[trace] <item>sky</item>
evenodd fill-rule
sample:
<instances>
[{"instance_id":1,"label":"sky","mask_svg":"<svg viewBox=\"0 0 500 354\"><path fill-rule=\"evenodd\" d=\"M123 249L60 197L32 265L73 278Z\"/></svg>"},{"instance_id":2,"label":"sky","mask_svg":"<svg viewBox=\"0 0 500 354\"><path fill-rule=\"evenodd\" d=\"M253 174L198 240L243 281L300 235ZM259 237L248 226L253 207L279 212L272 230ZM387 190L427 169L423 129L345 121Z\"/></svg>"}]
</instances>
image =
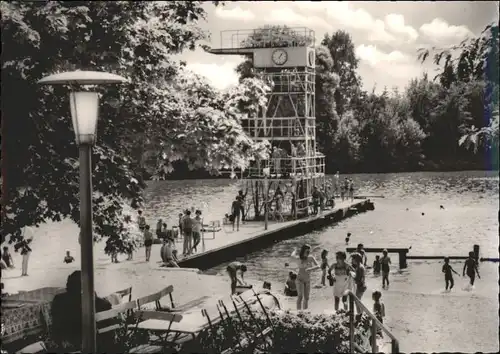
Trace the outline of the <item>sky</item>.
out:
<instances>
[{"instance_id":1,"label":"sky","mask_svg":"<svg viewBox=\"0 0 500 354\"><path fill-rule=\"evenodd\" d=\"M458 43L465 38L479 34L492 20L498 22L498 2L489 1L387 2L354 2L314 1L290 2L286 1L272 2L261 1L249 2L244 1L232 2L227 1L224 7L214 7L211 2L206 2L207 20L200 25L211 34L210 44L214 49L221 46L220 32L227 30L242 30L277 24L295 27L307 27L315 31L316 43L320 42L325 33L333 33L338 30L343 30L351 34L359 62L358 73L362 77L363 89L381 92L384 87L404 89L411 78L420 77L425 71L434 78L436 68L431 61L421 64L417 59L417 49L430 46L444 47ZM237 84L237 76L234 69L244 59L240 56L214 55L199 49L183 53L180 59L185 60L191 70L207 78L211 84L220 89L224 89Z\"/></svg>"}]
</instances>

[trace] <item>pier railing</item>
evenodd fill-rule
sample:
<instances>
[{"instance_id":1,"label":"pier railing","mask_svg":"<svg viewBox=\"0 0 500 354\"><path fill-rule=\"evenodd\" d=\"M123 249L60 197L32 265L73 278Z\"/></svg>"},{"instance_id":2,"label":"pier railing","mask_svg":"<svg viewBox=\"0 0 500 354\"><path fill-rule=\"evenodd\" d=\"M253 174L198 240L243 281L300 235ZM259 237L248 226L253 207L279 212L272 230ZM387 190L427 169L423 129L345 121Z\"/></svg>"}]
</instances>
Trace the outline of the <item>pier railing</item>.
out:
<instances>
[{"instance_id":1,"label":"pier railing","mask_svg":"<svg viewBox=\"0 0 500 354\"><path fill-rule=\"evenodd\" d=\"M397 338L393 335L387 327L378 320L375 316L356 296L352 291L348 291L350 314L350 353L360 353L365 352L354 342L355 315L354 317L355 304L361 313L365 313L371 320L371 345L372 353L378 353L377 342L376 340L378 329L382 330L391 340L391 353L399 353L399 342Z\"/></svg>"}]
</instances>

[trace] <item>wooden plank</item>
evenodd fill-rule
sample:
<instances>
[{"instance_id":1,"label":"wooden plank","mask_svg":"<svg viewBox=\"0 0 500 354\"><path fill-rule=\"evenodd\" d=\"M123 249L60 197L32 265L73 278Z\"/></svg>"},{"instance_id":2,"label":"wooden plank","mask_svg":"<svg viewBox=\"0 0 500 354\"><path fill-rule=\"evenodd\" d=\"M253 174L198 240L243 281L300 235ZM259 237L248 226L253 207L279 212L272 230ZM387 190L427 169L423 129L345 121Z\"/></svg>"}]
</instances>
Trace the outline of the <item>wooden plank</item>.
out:
<instances>
[{"instance_id":1,"label":"wooden plank","mask_svg":"<svg viewBox=\"0 0 500 354\"><path fill-rule=\"evenodd\" d=\"M141 320L141 321L154 320L158 320L172 322L179 322L182 320L183 316L180 314L173 313L169 312L155 311L144 311L140 310L142 311L136 311L134 314L135 318ZM140 326L142 322L138 324L140 325L137 327L144 328Z\"/></svg>"},{"instance_id":2,"label":"wooden plank","mask_svg":"<svg viewBox=\"0 0 500 354\"><path fill-rule=\"evenodd\" d=\"M407 253L409 250L409 248L388 248L374 247L376 248L370 247L365 247L362 249L366 252L381 252L387 249L388 253ZM358 251L356 247L347 247L346 250L349 254L350 253Z\"/></svg>"}]
</instances>

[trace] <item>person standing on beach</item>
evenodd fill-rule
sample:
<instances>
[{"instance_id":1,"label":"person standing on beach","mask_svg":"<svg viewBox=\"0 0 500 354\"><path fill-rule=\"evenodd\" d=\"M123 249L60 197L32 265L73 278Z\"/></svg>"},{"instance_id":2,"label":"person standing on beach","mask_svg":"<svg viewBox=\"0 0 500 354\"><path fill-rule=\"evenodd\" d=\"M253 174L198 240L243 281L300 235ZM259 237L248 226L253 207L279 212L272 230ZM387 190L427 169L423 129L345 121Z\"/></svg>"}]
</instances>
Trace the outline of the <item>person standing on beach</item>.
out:
<instances>
[{"instance_id":1,"label":"person standing on beach","mask_svg":"<svg viewBox=\"0 0 500 354\"><path fill-rule=\"evenodd\" d=\"M231 207L232 217L232 227L234 232L235 226L235 222L237 230L235 231L239 231L240 217L241 210L242 206L241 199L238 195L233 202Z\"/></svg>"},{"instance_id":2,"label":"person standing on beach","mask_svg":"<svg viewBox=\"0 0 500 354\"><path fill-rule=\"evenodd\" d=\"M142 210L138 210L138 224L140 231L144 231L146 227L146 221L144 216L143 215Z\"/></svg>"},{"instance_id":3,"label":"person standing on beach","mask_svg":"<svg viewBox=\"0 0 500 354\"><path fill-rule=\"evenodd\" d=\"M191 217L191 212L190 210L186 210L185 215L183 218L183 230L184 234L183 251L183 255L186 256L191 254L192 250L192 242L193 224L193 220Z\"/></svg>"},{"instance_id":4,"label":"person standing on beach","mask_svg":"<svg viewBox=\"0 0 500 354\"><path fill-rule=\"evenodd\" d=\"M231 295L234 295L236 292L236 287L238 283L241 285L245 285L244 278L244 274L247 270L247 266L241 263L242 262L238 262L234 261L236 262L232 262L227 266L226 270L230 278L231 282ZM238 276L238 272L240 272L241 277L239 279Z\"/></svg>"},{"instance_id":5,"label":"person standing on beach","mask_svg":"<svg viewBox=\"0 0 500 354\"><path fill-rule=\"evenodd\" d=\"M464 277L466 273L470 280L470 287L474 286L476 272L478 277L480 280L480 277L476 260L474 258L474 252L469 252L469 258L465 261L463 271L463 275Z\"/></svg>"},{"instance_id":6,"label":"person standing on beach","mask_svg":"<svg viewBox=\"0 0 500 354\"><path fill-rule=\"evenodd\" d=\"M297 256L297 248L292 252L291 257L292 257L298 260L298 274L296 283L298 295L297 300L297 311L302 309L307 310L308 306L311 285L310 272L320 268L320 265L314 257L310 255L311 249L309 245L306 244L301 247L299 254Z\"/></svg>"},{"instance_id":7,"label":"person standing on beach","mask_svg":"<svg viewBox=\"0 0 500 354\"><path fill-rule=\"evenodd\" d=\"M445 257L444 259L444 263L442 268L442 272L445 274L445 290L447 291L449 287L450 292L454 285L454 281L452 272L458 275L458 273L453 269L449 263L449 257Z\"/></svg>"},{"instance_id":8,"label":"person standing on beach","mask_svg":"<svg viewBox=\"0 0 500 354\"><path fill-rule=\"evenodd\" d=\"M391 260L389 256L388 257L388 253L387 249L384 249L382 258L380 260L381 267L382 273L382 288L384 289L389 287L389 276Z\"/></svg>"},{"instance_id":9,"label":"person standing on beach","mask_svg":"<svg viewBox=\"0 0 500 354\"><path fill-rule=\"evenodd\" d=\"M151 253L151 249L153 242L153 235L151 231L150 230L150 226L148 225L146 225L144 229L144 242L145 248L146 262L149 262Z\"/></svg>"},{"instance_id":10,"label":"person standing on beach","mask_svg":"<svg viewBox=\"0 0 500 354\"><path fill-rule=\"evenodd\" d=\"M178 218L178 224L180 237L183 237L183 221L184 215L183 213L179 213Z\"/></svg>"}]
</instances>

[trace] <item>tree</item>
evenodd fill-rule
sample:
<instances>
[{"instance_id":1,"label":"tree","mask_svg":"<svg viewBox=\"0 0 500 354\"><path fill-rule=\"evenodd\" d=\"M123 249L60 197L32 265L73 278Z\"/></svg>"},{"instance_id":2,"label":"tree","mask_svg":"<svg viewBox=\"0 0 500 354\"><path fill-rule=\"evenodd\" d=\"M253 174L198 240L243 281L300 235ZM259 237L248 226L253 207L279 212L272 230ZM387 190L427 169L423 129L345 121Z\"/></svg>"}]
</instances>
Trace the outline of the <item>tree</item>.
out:
<instances>
[{"instance_id":1,"label":"tree","mask_svg":"<svg viewBox=\"0 0 500 354\"><path fill-rule=\"evenodd\" d=\"M356 58L354 44L349 33L339 30L331 35L325 34L321 44L329 49L333 62L332 71L340 77L338 90L336 90L335 97L336 109L339 116L342 116L348 109L349 104L353 97L356 93L361 84L361 80L356 71L358 67L359 59Z\"/></svg>"},{"instance_id":2,"label":"tree","mask_svg":"<svg viewBox=\"0 0 500 354\"><path fill-rule=\"evenodd\" d=\"M122 226L122 204L128 200L136 209L140 204L144 185L130 156L137 145L136 136L147 137L156 142L161 134L162 152L158 164L159 178L169 170L171 161L184 158L192 166L216 167L234 164L245 164L257 154L265 151L245 137L234 139L242 131L238 121L265 100L265 86L255 81L247 82L228 98L217 94L198 78L190 75L172 60L172 55L187 49L194 49L198 41L206 37L197 24L206 16L200 2L57 2L1 2L2 22L2 113L5 143L2 158L4 193L2 223L2 240L9 234L11 241L21 236L20 229L26 225L38 225L48 219L56 221L66 217L79 222L78 177L77 152L69 116L67 89L60 87L39 87L35 82L53 72L75 69L109 70L130 78L130 84L105 89L97 88L102 96L98 138L93 156L94 198L94 225L98 236L111 236L119 234ZM259 92L249 98L246 106L241 105L239 92L245 92L249 87Z\"/></svg>"},{"instance_id":3,"label":"tree","mask_svg":"<svg viewBox=\"0 0 500 354\"><path fill-rule=\"evenodd\" d=\"M475 92L478 99L469 99L472 105L479 100L483 102L483 112L479 113L476 107L473 117L469 120L469 124L463 126L463 134L458 140L460 145L472 146L477 151L478 146L482 146L489 150L498 146L498 100L499 94L498 90L499 74L498 70L499 64L498 60L499 50L499 27L497 23L492 23L486 27L478 37L465 39L461 43L450 48L419 48L419 59L423 62L434 52L433 60L435 64L440 65L444 58L443 71L437 76L445 88L450 88L453 82L461 83L454 90L460 91L460 87L470 93ZM477 90L464 88L464 82L476 87L481 86L484 81L483 94L480 98ZM488 118L485 123L484 117Z\"/></svg>"}]
</instances>

